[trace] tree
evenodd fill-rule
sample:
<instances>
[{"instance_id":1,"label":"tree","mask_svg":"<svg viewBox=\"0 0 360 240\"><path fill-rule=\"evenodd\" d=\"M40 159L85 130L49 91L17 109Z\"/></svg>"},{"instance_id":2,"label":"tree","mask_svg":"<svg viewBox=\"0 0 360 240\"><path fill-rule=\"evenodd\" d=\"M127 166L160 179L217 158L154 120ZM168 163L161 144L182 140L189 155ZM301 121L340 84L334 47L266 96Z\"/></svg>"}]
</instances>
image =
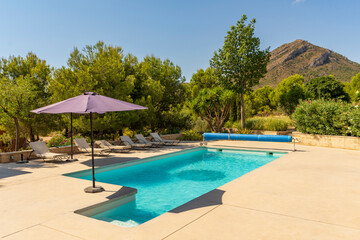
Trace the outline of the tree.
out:
<instances>
[{"instance_id":1,"label":"tree","mask_svg":"<svg viewBox=\"0 0 360 240\"><path fill-rule=\"evenodd\" d=\"M20 136L29 137L31 141L35 140L34 134L46 133L50 130L53 117L51 116L44 117L31 113L30 110L43 106L49 103L50 94L47 90L48 86L48 82L51 77L51 69L44 60L40 60L35 54L29 53L25 58L12 56L7 59L1 59L0 68L0 121L5 126L7 131L11 136L14 131L15 140L15 150L19 150L19 140Z\"/></svg>"},{"instance_id":2,"label":"tree","mask_svg":"<svg viewBox=\"0 0 360 240\"><path fill-rule=\"evenodd\" d=\"M355 102L360 100L360 73L357 73L352 79L350 83L346 82L344 84L344 91L348 93L351 98L351 100Z\"/></svg>"},{"instance_id":3,"label":"tree","mask_svg":"<svg viewBox=\"0 0 360 240\"><path fill-rule=\"evenodd\" d=\"M210 61L210 65L214 68L216 73L219 77L219 79L225 88L240 94L241 116L241 126L245 127L244 95L247 91L251 90L252 87L258 84L260 79L265 76L267 63L269 62L270 57L269 48L260 51L260 39L254 36L255 23L255 19L252 19L249 24L246 25L247 18L244 14L241 20L237 22L236 26L232 26L225 39L223 47L216 52L215 52L213 57Z\"/></svg>"},{"instance_id":4,"label":"tree","mask_svg":"<svg viewBox=\"0 0 360 240\"><path fill-rule=\"evenodd\" d=\"M199 115L202 119L206 120L212 132L221 132L223 126L229 114L231 108L231 104L234 98L234 94L232 91L223 89L220 87L216 87L211 89L207 88L202 89L197 96L191 103L192 109L195 113Z\"/></svg>"},{"instance_id":5,"label":"tree","mask_svg":"<svg viewBox=\"0 0 360 240\"><path fill-rule=\"evenodd\" d=\"M318 99L320 98L325 99L338 99L349 102L350 98L349 94L344 90L344 84L337 80L336 80L334 76L330 75L326 77L320 77L312 79L308 82L305 85L305 91L308 97ZM358 84L354 81L354 87Z\"/></svg>"},{"instance_id":6,"label":"tree","mask_svg":"<svg viewBox=\"0 0 360 240\"><path fill-rule=\"evenodd\" d=\"M278 104L278 105L286 114L291 115L295 109L298 104L300 100L305 98L304 86L303 81L304 83L304 79L303 76L297 74L292 76L288 78L282 80L275 90L272 98L273 104Z\"/></svg>"},{"instance_id":7,"label":"tree","mask_svg":"<svg viewBox=\"0 0 360 240\"><path fill-rule=\"evenodd\" d=\"M202 89L207 88L211 88L215 87L219 85L217 77L215 74L214 69L210 68L205 69L207 70L200 69L194 74L193 74L189 84L189 86L191 94L191 98L195 98Z\"/></svg>"},{"instance_id":8,"label":"tree","mask_svg":"<svg viewBox=\"0 0 360 240\"><path fill-rule=\"evenodd\" d=\"M272 103L271 98L274 93L274 89L272 87L268 86L264 86L264 87L258 89L252 93L251 92L252 98L251 106L252 110L252 114L255 115L261 113L268 113L273 110L276 109L276 105Z\"/></svg>"},{"instance_id":9,"label":"tree","mask_svg":"<svg viewBox=\"0 0 360 240\"><path fill-rule=\"evenodd\" d=\"M55 102L79 95L87 91L91 91L124 101L131 102L148 107L147 111L105 113L104 115L95 115L94 127L99 131L99 136L104 132L112 133L118 131L121 133L122 128L129 127L133 130L142 130L145 126L154 129L168 127L179 124L182 119L177 119L180 115L174 112L180 111L185 95L184 79L181 74L181 70L179 66L175 65L169 60L162 60L153 56L147 56L140 63L136 57L131 54L124 55L122 47L107 45L102 42L96 43L98 44L86 46L82 52L76 49L71 53L68 62L68 66L57 69L54 73L54 78L51 82L50 89L53 94L53 101ZM75 129L84 132L88 132L88 116L75 116L74 123ZM66 122L69 121L68 116L63 116Z\"/></svg>"}]
</instances>

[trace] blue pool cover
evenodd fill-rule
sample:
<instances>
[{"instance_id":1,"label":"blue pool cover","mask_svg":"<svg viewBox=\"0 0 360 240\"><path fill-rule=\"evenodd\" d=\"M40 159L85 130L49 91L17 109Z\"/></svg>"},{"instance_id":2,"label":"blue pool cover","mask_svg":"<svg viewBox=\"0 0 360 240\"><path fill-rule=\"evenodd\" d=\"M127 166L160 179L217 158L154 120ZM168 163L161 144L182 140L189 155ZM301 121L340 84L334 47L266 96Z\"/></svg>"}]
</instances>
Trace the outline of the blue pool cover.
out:
<instances>
[{"instance_id":1,"label":"blue pool cover","mask_svg":"<svg viewBox=\"0 0 360 240\"><path fill-rule=\"evenodd\" d=\"M292 140L292 136L286 135L263 135L243 134L238 134L218 133L204 133L203 136L205 141L220 140L235 140L252 141L256 141L277 142L291 142Z\"/></svg>"}]
</instances>

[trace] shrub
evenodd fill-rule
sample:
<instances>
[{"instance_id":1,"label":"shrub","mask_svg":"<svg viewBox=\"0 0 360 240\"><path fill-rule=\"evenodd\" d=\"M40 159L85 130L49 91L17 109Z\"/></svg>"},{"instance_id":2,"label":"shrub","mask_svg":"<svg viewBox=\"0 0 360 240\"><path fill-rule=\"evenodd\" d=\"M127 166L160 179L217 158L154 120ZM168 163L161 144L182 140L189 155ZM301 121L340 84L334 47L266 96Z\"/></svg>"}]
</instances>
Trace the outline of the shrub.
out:
<instances>
[{"instance_id":1,"label":"shrub","mask_svg":"<svg viewBox=\"0 0 360 240\"><path fill-rule=\"evenodd\" d=\"M181 133L184 135L179 138L181 140L182 140L199 141L203 139L202 135L192 130L188 130Z\"/></svg>"},{"instance_id":2,"label":"shrub","mask_svg":"<svg viewBox=\"0 0 360 240\"><path fill-rule=\"evenodd\" d=\"M71 145L71 138L67 138L64 136L60 134L58 134L51 138L48 143L47 142L48 147L53 147L62 146ZM73 136L73 139L82 138L84 138L81 134L76 134L78 135ZM88 142L92 141L90 139L90 137L85 137L85 138Z\"/></svg>"},{"instance_id":3,"label":"shrub","mask_svg":"<svg viewBox=\"0 0 360 240\"><path fill-rule=\"evenodd\" d=\"M245 129L239 129L235 132L238 134L251 134L254 132L252 130L244 128Z\"/></svg>"},{"instance_id":4,"label":"shrub","mask_svg":"<svg viewBox=\"0 0 360 240\"><path fill-rule=\"evenodd\" d=\"M248 129L257 130L278 131L285 131L287 130L289 125L292 125L292 122L289 117L285 116L271 116L269 117L257 117L249 118L246 122L246 126Z\"/></svg>"},{"instance_id":5,"label":"shrub","mask_svg":"<svg viewBox=\"0 0 360 240\"><path fill-rule=\"evenodd\" d=\"M328 135L345 135L360 136L359 129L360 131L360 114L358 109L358 105L354 105L341 101L319 99L311 101L310 100L301 102L296 109L293 115L293 119L297 130L304 133Z\"/></svg>"},{"instance_id":6,"label":"shrub","mask_svg":"<svg viewBox=\"0 0 360 240\"><path fill-rule=\"evenodd\" d=\"M49 141L47 145L49 146L47 147L55 147L59 146L70 145L70 139L69 139L62 135L57 135L53 137L49 140Z\"/></svg>"}]
</instances>

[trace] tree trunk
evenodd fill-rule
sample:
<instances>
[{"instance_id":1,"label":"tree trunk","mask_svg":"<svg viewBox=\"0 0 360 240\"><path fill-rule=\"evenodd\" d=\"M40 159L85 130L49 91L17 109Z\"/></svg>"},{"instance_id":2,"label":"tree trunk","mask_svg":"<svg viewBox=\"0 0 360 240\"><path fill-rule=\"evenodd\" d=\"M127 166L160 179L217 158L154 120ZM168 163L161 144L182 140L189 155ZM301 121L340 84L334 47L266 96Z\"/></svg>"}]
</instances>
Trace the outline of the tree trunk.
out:
<instances>
[{"instance_id":1,"label":"tree trunk","mask_svg":"<svg viewBox=\"0 0 360 240\"><path fill-rule=\"evenodd\" d=\"M34 142L35 140L35 135L34 137L32 126L31 128L30 126L29 131L30 142Z\"/></svg>"},{"instance_id":2,"label":"tree trunk","mask_svg":"<svg viewBox=\"0 0 360 240\"><path fill-rule=\"evenodd\" d=\"M240 110L238 95L237 93L236 96L237 94L236 99L236 120L239 121L240 119L239 108Z\"/></svg>"},{"instance_id":3,"label":"tree trunk","mask_svg":"<svg viewBox=\"0 0 360 240\"><path fill-rule=\"evenodd\" d=\"M16 133L15 146L15 151L18 151L19 149L20 134L20 130L19 123L17 118L13 118L15 125L16 129Z\"/></svg>"},{"instance_id":4,"label":"tree trunk","mask_svg":"<svg viewBox=\"0 0 360 240\"><path fill-rule=\"evenodd\" d=\"M244 130L245 126L245 116L244 101L244 93L241 93L241 103L240 101L241 105L241 126Z\"/></svg>"}]
</instances>

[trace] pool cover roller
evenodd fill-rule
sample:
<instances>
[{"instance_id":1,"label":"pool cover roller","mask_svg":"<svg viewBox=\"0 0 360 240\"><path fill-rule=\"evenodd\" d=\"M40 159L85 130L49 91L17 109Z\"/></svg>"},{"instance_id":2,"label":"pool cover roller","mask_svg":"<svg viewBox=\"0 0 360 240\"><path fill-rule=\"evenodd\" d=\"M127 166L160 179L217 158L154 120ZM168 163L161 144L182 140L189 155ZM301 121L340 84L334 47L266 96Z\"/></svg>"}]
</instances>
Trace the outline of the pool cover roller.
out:
<instances>
[{"instance_id":1,"label":"pool cover roller","mask_svg":"<svg viewBox=\"0 0 360 240\"><path fill-rule=\"evenodd\" d=\"M292 136L286 135L263 135L243 134L238 134L218 133L205 133L204 132L203 137L205 141L222 140L235 140L252 141L256 141L275 142L292 142Z\"/></svg>"}]
</instances>

